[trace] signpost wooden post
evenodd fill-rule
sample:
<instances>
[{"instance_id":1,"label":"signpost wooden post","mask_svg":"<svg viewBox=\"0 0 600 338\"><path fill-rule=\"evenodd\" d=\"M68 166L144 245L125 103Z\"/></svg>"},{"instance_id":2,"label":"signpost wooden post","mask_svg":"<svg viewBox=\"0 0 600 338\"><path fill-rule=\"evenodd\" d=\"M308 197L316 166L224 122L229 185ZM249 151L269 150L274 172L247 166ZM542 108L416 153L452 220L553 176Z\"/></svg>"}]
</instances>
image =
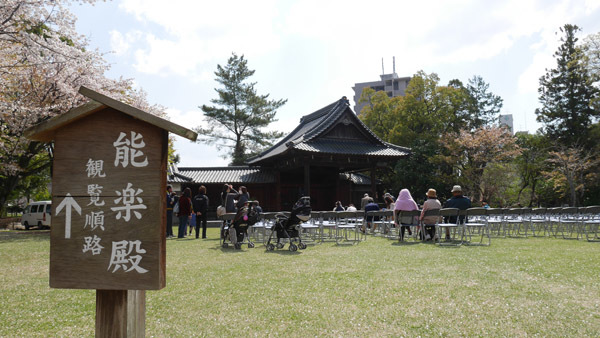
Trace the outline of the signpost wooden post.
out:
<instances>
[{"instance_id":1,"label":"signpost wooden post","mask_svg":"<svg viewBox=\"0 0 600 338\"><path fill-rule=\"evenodd\" d=\"M89 103L28 129L25 135L31 139L46 142L54 141L51 241L50 256L50 288L96 289L96 337L143 337L145 329L145 290L160 290L166 284L166 188L168 137L168 131L195 141L197 133L83 87L79 92L91 99Z\"/></svg>"}]
</instances>

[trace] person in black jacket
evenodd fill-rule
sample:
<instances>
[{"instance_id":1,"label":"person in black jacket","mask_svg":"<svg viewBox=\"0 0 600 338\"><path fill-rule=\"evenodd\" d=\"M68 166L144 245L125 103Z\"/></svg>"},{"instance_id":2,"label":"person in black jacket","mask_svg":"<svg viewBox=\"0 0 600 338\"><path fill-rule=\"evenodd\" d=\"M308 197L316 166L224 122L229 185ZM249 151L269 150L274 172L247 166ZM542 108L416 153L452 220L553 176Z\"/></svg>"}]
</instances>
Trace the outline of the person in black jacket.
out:
<instances>
[{"instance_id":1,"label":"person in black jacket","mask_svg":"<svg viewBox=\"0 0 600 338\"><path fill-rule=\"evenodd\" d=\"M198 194L192 199L193 209L196 214L196 228L195 226L196 234L196 238L199 238L199 233L200 223L202 223L202 238L204 239L206 238L207 220L207 211L209 203L209 199L206 193L206 186L200 186Z\"/></svg>"}]
</instances>

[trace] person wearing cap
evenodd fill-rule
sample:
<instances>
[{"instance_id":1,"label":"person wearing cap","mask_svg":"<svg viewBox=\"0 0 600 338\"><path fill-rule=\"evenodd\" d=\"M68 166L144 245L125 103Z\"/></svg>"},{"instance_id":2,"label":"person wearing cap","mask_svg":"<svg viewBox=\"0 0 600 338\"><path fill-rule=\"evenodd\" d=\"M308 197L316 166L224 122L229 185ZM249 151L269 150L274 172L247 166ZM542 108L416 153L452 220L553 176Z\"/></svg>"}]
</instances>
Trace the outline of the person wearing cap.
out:
<instances>
[{"instance_id":1,"label":"person wearing cap","mask_svg":"<svg viewBox=\"0 0 600 338\"><path fill-rule=\"evenodd\" d=\"M424 215L427 210L441 209L441 204L437 197L437 193L435 189L429 189L426 194L427 200L424 202L420 218L424 226L426 234L427 233L426 237L435 238L435 226L438 221L440 221L440 216L429 216L425 217Z\"/></svg>"},{"instance_id":2,"label":"person wearing cap","mask_svg":"<svg viewBox=\"0 0 600 338\"><path fill-rule=\"evenodd\" d=\"M444 208L456 208L460 210L465 210L471 207L471 200L463 195L462 189L460 185L454 185L451 191L453 196L444 203ZM449 218L448 223L456 223L457 221L456 216L454 216ZM446 228L446 239L450 239L450 232L449 228ZM461 216L460 221L463 222L465 221L464 216Z\"/></svg>"},{"instance_id":3,"label":"person wearing cap","mask_svg":"<svg viewBox=\"0 0 600 338\"><path fill-rule=\"evenodd\" d=\"M369 201L373 199L366 192L361 200L361 210L364 210L366 205L371 202Z\"/></svg>"}]
</instances>

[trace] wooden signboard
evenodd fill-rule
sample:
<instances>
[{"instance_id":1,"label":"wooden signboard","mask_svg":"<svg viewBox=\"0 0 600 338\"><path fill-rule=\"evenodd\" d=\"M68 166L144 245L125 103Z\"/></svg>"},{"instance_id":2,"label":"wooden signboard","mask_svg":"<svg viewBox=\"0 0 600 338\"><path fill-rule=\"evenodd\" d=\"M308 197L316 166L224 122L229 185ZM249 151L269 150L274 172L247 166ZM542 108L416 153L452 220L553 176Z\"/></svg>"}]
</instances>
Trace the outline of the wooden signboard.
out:
<instances>
[{"instance_id":1,"label":"wooden signboard","mask_svg":"<svg viewBox=\"0 0 600 338\"><path fill-rule=\"evenodd\" d=\"M90 102L29 129L24 134L31 139L46 142L54 141L54 151L52 183L52 200L53 208L50 239L50 286L56 288L97 289L96 314L96 337L128 336L135 337L144 336L145 310L145 290L160 290L166 283L165 259L166 229L166 188L168 137L169 131L195 141L197 134L189 130L83 87L79 92L90 98Z\"/></svg>"},{"instance_id":2,"label":"wooden signboard","mask_svg":"<svg viewBox=\"0 0 600 338\"><path fill-rule=\"evenodd\" d=\"M56 134L54 141L53 192L53 214L51 227L50 286L55 288L156 290L165 287L165 247L166 203L164 199L168 136L167 131L131 117L111 108L106 108L94 114L78 120L61 128Z\"/></svg>"}]
</instances>

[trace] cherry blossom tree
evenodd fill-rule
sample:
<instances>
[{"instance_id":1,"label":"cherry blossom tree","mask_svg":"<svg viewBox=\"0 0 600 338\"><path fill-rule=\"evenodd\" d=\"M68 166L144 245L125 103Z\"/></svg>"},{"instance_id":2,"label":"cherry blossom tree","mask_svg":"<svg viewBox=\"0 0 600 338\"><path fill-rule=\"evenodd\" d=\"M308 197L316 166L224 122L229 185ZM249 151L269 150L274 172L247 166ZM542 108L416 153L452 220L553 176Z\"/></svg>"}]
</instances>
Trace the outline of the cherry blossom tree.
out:
<instances>
[{"instance_id":1,"label":"cherry blossom tree","mask_svg":"<svg viewBox=\"0 0 600 338\"><path fill-rule=\"evenodd\" d=\"M447 155L440 155L439 159L451 166L461 185L465 186L470 194L479 201L484 200L490 201L493 197L492 193L497 190L493 184L507 184L507 182L500 182L484 181L486 177L485 172L491 164L498 164L511 162L521 153L521 149L516 143L516 139L505 128L491 127L481 127L472 132L462 130L458 133L447 134L442 138L442 142L447 151Z\"/></svg>"},{"instance_id":2,"label":"cherry blossom tree","mask_svg":"<svg viewBox=\"0 0 600 338\"><path fill-rule=\"evenodd\" d=\"M122 78L115 80L107 78L104 74L110 68L99 51L90 49L87 39L75 31L75 18L66 7L72 3L93 4L96 0L3 0L0 5L0 128L2 132L0 139L0 216L3 212L7 201L12 192L19 189L19 183L25 178L45 170L51 165L52 145L29 141L23 137L24 130L42 121L62 113L85 102L85 98L78 93L79 86L85 86L154 114L161 114L162 107L148 105L144 90L135 89L132 80ZM50 156L37 156L47 151Z\"/></svg>"}]
</instances>

